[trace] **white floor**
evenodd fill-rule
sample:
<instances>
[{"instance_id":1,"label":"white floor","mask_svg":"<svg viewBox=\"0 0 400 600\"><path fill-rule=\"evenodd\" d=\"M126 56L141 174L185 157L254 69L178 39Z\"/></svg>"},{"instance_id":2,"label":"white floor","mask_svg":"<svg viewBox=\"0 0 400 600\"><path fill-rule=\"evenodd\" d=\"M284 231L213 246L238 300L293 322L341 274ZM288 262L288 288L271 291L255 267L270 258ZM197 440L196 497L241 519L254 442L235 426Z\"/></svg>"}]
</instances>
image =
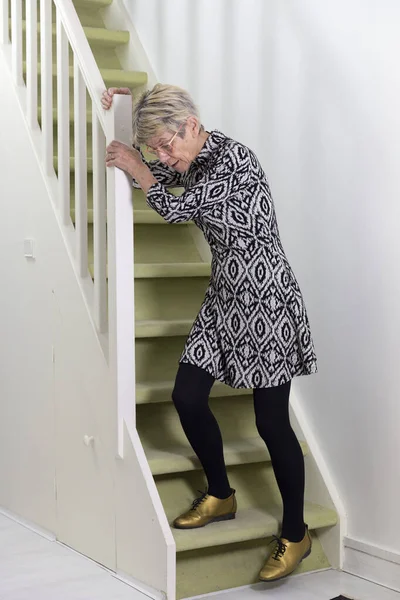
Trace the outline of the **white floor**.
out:
<instances>
[{"instance_id":1,"label":"white floor","mask_svg":"<svg viewBox=\"0 0 400 600\"><path fill-rule=\"evenodd\" d=\"M0 514L0 600L147 600L149 598L114 577L109 571L60 544L50 541Z\"/></svg>"},{"instance_id":2,"label":"white floor","mask_svg":"<svg viewBox=\"0 0 400 600\"><path fill-rule=\"evenodd\" d=\"M400 600L400 593L390 590L353 576L333 570L327 570L314 573L295 576L274 584L260 584L235 590L203 596L204 599L215 600L330 600L339 596L343 595L353 600Z\"/></svg>"},{"instance_id":3,"label":"white floor","mask_svg":"<svg viewBox=\"0 0 400 600\"><path fill-rule=\"evenodd\" d=\"M148 596L139 592L117 579L107 570L62 545L50 541L0 514L0 600L148 600ZM400 594L346 574L330 570L291 578L275 584L260 584L245 588L208 595L211 600L330 600L341 594L355 600L400 600Z\"/></svg>"}]
</instances>

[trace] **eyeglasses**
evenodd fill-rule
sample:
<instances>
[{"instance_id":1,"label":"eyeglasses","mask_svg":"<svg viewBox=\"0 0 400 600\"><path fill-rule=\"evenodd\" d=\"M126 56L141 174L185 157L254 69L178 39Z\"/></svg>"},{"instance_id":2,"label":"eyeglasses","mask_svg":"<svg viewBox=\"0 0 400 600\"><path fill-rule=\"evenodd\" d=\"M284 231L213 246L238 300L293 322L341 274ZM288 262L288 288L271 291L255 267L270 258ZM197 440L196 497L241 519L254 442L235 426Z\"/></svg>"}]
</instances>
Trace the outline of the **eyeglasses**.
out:
<instances>
[{"instance_id":1,"label":"eyeglasses","mask_svg":"<svg viewBox=\"0 0 400 600\"><path fill-rule=\"evenodd\" d=\"M179 128L178 130L173 136L170 141L157 147L158 148L153 148L147 145L146 144L146 149L150 155L157 157L159 153L161 153L169 155L173 152L174 149L172 144L177 136L184 125L183 123Z\"/></svg>"}]
</instances>

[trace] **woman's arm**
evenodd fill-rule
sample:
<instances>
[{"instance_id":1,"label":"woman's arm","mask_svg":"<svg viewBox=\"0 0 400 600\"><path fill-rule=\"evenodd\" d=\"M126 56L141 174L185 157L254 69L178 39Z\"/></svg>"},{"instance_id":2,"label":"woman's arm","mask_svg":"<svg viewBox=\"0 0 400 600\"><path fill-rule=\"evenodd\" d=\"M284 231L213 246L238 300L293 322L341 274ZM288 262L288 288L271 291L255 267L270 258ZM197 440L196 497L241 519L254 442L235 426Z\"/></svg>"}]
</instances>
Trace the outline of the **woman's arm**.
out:
<instances>
[{"instance_id":1,"label":"woman's arm","mask_svg":"<svg viewBox=\"0 0 400 600\"><path fill-rule=\"evenodd\" d=\"M150 170L147 164L143 162L142 157L138 150L127 145L117 141L113 141L107 148L106 161L106 166L109 167L113 166L122 169L132 177L140 188L147 194L147 193L151 186L158 183L158 182Z\"/></svg>"},{"instance_id":2,"label":"woman's arm","mask_svg":"<svg viewBox=\"0 0 400 600\"><path fill-rule=\"evenodd\" d=\"M238 157L235 147L226 147L221 150L221 155L214 165L200 182L188 189L180 196L176 196L168 191L165 187L158 182L150 186L147 193L147 203L168 222L173 223L186 222L194 219L199 212L205 200L226 201L232 196L243 192L247 184L251 167L251 163L248 150L243 147Z\"/></svg>"},{"instance_id":3,"label":"woman's arm","mask_svg":"<svg viewBox=\"0 0 400 600\"><path fill-rule=\"evenodd\" d=\"M140 154L142 158L142 162L145 163L156 179L160 183L168 187L183 187L182 175L178 172L164 164L159 160L155 160L147 161L142 153L139 149ZM134 178L133 183L134 188L141 188L140 184Z\"/></svg>"},{"instance_id":4,"label":"woman's arm","mask_svg":"<svg viewBox=\"0 0 400 600\"><path fill-rule=\"evenodd\" d=\"M107 147L106 166L115 166L123 170L131 175L133 179L133 187L140 188L147 194L149 187L156 183L161 183L169 187L178 187L182 186L181 174L157 161L145 162L141 153L134 148L120 142L114 141Z\"/></svg>"}]
</instances>

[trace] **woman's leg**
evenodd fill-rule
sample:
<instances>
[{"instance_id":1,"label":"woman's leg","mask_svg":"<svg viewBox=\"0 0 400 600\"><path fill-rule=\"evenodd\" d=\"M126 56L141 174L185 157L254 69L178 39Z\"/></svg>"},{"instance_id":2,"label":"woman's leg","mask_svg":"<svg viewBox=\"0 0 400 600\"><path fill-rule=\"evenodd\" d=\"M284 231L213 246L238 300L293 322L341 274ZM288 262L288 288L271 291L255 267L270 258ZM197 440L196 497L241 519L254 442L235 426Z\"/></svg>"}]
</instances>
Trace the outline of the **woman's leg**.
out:
<instances>
[{"instance_id":1,"label":"woman's leg","mask_svg":"<svg viewBox=\"0 0 400 600\"><path fill-rule=\"evenodd\" d=\"M218 424L208 405L209 395L214 379L211 375L201 368L185 363L180 363L172 396L173 401L180 418L181 423L188 440L201 463L208 481L208 494L217 498L227 498L232 494L227 475L223 452L222 438Z\"/></svg>"},{"instance_id":2,"label":"woman's leg","mask_svg":"<svg viewBox=\"0 0 400 600\"><path fill-rule=\"evenodd\" d=\"M253 390L256 424L260 435L265 442L270 453L272 465L281 494L283 502L283 520L281 537L293 542L300 542L305 535L304 512L304 496L305 478L304 459L301 447L291 426L289 416L289 399L291 382L276 387L257 389Z\"/></svg>"}]
</instances>

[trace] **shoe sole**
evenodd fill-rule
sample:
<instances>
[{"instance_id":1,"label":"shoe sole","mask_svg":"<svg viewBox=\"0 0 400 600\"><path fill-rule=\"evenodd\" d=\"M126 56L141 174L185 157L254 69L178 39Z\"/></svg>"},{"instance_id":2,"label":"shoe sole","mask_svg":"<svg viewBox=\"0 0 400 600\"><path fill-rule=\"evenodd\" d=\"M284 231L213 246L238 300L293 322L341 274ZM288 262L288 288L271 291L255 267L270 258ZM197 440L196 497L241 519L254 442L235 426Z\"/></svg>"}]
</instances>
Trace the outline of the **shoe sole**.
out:
<instances>
[{"instance_id":1,"label":"shoe sole","mask_svg":"<svg viewBox=\"0 0 400 600\"><path fill-rule=\"evenodd\" d=\"M312 548L312 542L308 551L307 551L299 562L293 570L285 575L284 576L272 579L264 579L260 577L259 576L259 580L266 583L279 581L284 579L291 575L299 566L303 560L304 560L311 554Z\"/></svg>"},{"instance_id":2,"label":"shoe sole","mask_svg":"<svg viewBox=\"0 0 400 600\"><path fill-rule=\"evenodd\" d=\"M210 524L218 522L231 520L235 519L236 515L236 513L229 513L229 514L213 518L211 520L206 523L202 525L192 526L183 526L175 525L174 523L173 527L177 529L195 529L202 528Z\"/></svg>"}]
</instances>

